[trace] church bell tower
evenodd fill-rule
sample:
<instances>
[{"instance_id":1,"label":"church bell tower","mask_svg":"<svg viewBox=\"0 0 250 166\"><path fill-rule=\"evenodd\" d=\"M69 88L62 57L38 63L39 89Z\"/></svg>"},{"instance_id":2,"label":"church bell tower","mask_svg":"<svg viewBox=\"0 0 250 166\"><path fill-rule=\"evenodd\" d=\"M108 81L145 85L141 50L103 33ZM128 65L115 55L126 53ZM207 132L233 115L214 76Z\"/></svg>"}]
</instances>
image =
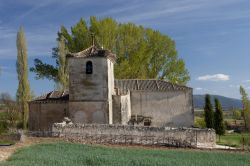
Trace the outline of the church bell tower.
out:
<instances>
[{"instance_id":1,"label":"church bell tower","mask_svg":"<svg viewBox=\"0 0 250 166\"><path fill-rule=\"evenodd\" d=\"M112 124L112 96L114 93L114 69L113 65L115 61L116 57L111 51L98 48L93 42L92 46L80 52L76 53L71 53L67 55L68 64L69 70L69 113L70 117L74 123L89 123L108 124Z\"/></svg>"}]
</instances>

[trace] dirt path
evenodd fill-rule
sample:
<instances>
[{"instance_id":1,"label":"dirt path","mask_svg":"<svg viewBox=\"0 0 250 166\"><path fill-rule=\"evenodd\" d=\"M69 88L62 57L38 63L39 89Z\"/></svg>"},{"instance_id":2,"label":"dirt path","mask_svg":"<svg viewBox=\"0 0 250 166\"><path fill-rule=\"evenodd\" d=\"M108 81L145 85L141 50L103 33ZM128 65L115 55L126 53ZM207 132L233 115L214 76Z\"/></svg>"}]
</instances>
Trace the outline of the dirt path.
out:
<instances>
[{"instance_id":1,"label":"dirt path","mask_svg":"<svg viewBox=\"0 0 250 166\"><path fill-rule=\"evenodd\" d=\"M58 139L52 138L43 138L39 137L41 138L35 137L27 137L24 142L19 142L14 145L10 146L4 146L0 147L0 161L3 161L9 158L16 150L20 148L27 147L34 144L45 143L54 142L58 141Z\"/></svg>"}]
</instances>

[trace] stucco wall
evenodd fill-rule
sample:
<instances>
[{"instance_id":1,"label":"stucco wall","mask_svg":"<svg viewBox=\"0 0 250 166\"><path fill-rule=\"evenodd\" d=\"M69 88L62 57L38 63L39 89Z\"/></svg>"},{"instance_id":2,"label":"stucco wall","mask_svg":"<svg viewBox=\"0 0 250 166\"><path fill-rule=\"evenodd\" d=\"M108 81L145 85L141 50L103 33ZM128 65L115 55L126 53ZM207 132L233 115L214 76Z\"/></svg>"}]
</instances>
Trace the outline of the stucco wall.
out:
<instances>
[{"instance_id":1,"label":"stucco wall","mask_svg":"<svg viewBox=\"0 0 250 166\"><path fill-rule=\"evenodd\" d=\"M44 130L51 130L53 123L57 123L62 121L64 117L68 116L68 102L58 102L44 103L34 102L29 104L29 130L33 131Z\"/></svg>"},{"instance_id":2,"label":"stucco wall","mask_svg":"<svg viewBox=\"0 0 250 166\"><path fill-rule=\"evenodd\" d=\"M84 142L103 143L124 144L131 144L154 145L174 146L185 147L197 147L201 145L209 147L213 147L216 142L216 135L214 130L206 129L182 128L176 128L154 127L135 126L121 125L105 125L83 124L73 124L69 125L55 124L52 131L55 136L59 136L71 141Z\"/></svg>"},{"instance_id":3,"label":"stucco wall","mask_svg":"<svg viewBox=\"0 0 250 166\"><path fill-rule=\"evenodd\" d=\"M192 90L188 90L184 91L170 91L166 92L154 91L156 92L148 91L131 91L131 115L140 115L152 118L151 126L163 126L186 127L190 127L193 125L194 117L192 98Z\"/></svg>"}]
</instances>

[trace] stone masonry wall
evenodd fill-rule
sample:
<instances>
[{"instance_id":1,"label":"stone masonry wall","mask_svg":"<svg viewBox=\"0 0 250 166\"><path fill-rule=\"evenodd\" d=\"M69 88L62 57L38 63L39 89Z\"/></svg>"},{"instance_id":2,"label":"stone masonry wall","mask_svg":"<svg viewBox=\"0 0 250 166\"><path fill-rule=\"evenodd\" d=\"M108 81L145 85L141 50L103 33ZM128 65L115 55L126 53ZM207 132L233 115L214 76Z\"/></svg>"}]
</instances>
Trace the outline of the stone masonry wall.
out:
<instances>
[{"instance_id":1,"label":"stone masonry wall","mask_svg":"<svg viewBox=\"0 0 250 166\"><path fill-rule=\"evenodd\" d=\"M124 125L90 124L70 124L58 123L53 125L52 131L54 136L58 136L63 138L67 140L79 142L99 143L122 144L128 144L151 145L176 146L177 147L191 147L206 146L211 147L215 146L216 136L214 130L206 129L184 128L177 128L155 127L133 126Z\"/></svg>"}]
</instances>

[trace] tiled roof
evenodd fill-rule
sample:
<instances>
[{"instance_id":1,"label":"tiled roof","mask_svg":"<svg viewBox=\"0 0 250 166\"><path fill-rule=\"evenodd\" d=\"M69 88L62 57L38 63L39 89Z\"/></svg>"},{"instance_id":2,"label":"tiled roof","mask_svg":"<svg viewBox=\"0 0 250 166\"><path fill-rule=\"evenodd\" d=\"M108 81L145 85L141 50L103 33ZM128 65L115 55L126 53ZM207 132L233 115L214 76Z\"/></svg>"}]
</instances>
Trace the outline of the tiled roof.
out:
<instances>
[{"instance_id":1,"label":"tiled roof","mask_svg":"<svg viewBox=\"0 0 250 166\"><path fill-rule=\"evenodd\" d=\"M105 50L97 47L97 46L94 45L80 52L76 53L71 53L67 54L67 56L68 58L73 57L77 57L75 58L80 57L104 57L108 58L113 61L117 60L116 59L116 55L114 54L109 50Z\"/></svg>"},{"instance_id":2,"label":"tiled roof","mask_svg":"<svg viewBox=\"0 0 250 166\"><path fill-rule=\"evenodd\" d=\"M32 102L41 101L46 101L44 100L49 101L47 100L54 101L59 100L64 101L65 99L65 101L69 100L69 95L68 91L52 91L48 93L38 97L32 100Z\"/></svg>"},{"instance_id":3,"label":"tiled roof","mask_svg":"<svg viewBox=\"0 0 250 166\"><path fill-rule=\"evenodd\" d=\"M191 88L184 86L171 83L166 81L160 80L151 80L131 79L122 79L120 80L115 80L115 88L116 88L124 92L125 91L129 90L131 91L135 90L152 91L164 91L175 90L175 91L191 89Z\"/></svg>"},{"instance_id":4,"label":"tiled roof","mask_svg":"<svg viewBox=\"0 0 250 166\"><path fill-rule=\"evenodd\" d=\"M167 91L171 90L178 91L188 90L193 89L185 86L184 86L171 83L166 81L158 80L149 80L131 79L116 79L115 82L115 88L119 89L120 93L125 94L129 91L127 90L134 91L138 90L145 91ZM52 91L44 95L38 97L31 101L31 102L52 101L59 101L57 100L64 101L68 101L69 99L69 92L67 91Z\"/></svg>"}]
</instances>

